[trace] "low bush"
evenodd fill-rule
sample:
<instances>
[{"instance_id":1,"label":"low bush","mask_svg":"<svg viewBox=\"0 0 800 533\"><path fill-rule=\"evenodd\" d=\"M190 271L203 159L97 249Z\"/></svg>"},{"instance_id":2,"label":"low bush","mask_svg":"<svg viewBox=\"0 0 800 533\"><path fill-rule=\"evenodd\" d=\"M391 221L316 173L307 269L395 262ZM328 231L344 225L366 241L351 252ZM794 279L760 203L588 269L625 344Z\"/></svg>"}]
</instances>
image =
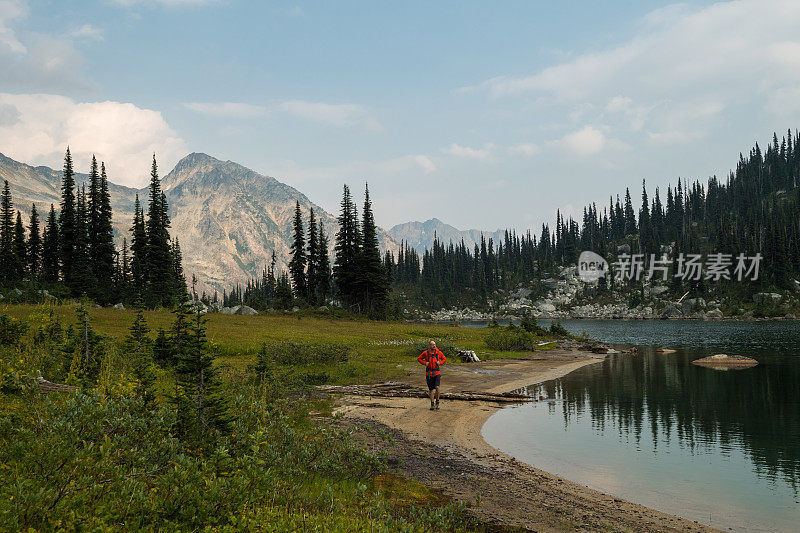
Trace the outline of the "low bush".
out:
<instances>
[{"instance_id":1,"label":"low bush","mask_svg":"<svg viewBox=\"0 0 800 533\"><path fill-rule=\"evenodd\" d=\"M536 343L541 341L542 337L534 333L527 331L521 327L511 324L504 327L495 327L490 329L486 336L485 341L488 348L500 351L526 351L535 349Z\"/></svg>"}]
</instances>

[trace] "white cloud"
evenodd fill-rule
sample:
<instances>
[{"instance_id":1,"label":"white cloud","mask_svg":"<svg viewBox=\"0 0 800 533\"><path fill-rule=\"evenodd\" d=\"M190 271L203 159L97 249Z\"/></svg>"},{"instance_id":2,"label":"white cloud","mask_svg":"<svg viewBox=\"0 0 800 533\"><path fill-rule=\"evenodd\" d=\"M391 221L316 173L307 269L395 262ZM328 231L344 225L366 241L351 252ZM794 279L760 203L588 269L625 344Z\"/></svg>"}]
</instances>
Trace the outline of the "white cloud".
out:
<instances>
[{"instance_id":1,"label":"white cloud","mask_svg":"<svg viewBox=\"0 0 800 533\"><path fill-rule=\"evenodd\" d=\"M594 155L602 151L605 145L606 141L604 134L599 130L591 126L586 126L575 132L566 135L554 143L568 150L582 156Z\"/></svg>"},{"instance_id":2,"label":"white cloud","mask_svg":"<svg viewBox=\"0 0 800 533\"><path fill-rule=\"evenodd\" d=\"M65 150L69 144L77 168L85 171L92 154L105 162L112 182L131 186L146 185L152 153L156 153L161 169L168 169L187 151L185 143L169 126L159 112L138 108L132 104L107 101L82 103L63 96L46 94L20 95L0 93L0 117L8 117L5 121L0 118L0 137L3 141L1 149L8 156L26 163L39 164L60 168Z\"/></svg>"},{"instance_id":3,"label":"white cloud","mask_svg":"<svg viewBox=\"0 0 800 533\"><path fill-rule=\"evenodd\" d=\"M457 157L481 160L487 160L491 154L488 144L485 148L473 148L464 146L454 143L441 149L443 153Z\"/></svg>"},{"instance_id":4,"label":"white cloud","mask_svg":"<svg viewBox=\"0 0 800 533\"><path fill-rule=\"evenodd\" d=\"M528 157L539 154L541 150L539 146L534 143L520 143L515 145L514 145L509 148L509 154L514 155L526 156Z\"/></svg>"},{"instance_id":5,"label":"white cloud","mask_svg":"<svg viewBox=\"0 0 800 533\"><path fill-rule=\"evenodd\" d=\"M352 127L361 128L369 132L378 132L382 129L378 120L370 114L364 107L354 104L333 104L321 102L311 102L299 100L290 100L267 106L236 102L203 102L183 103L184 107L202 114L219 118L255 118L273 114L285 114L308 121L336 127Z\"/></svg>"},{"instance_id":6,"label":"white cloud","mask_svg":"<svg viewBox=\"0 0 800 533\"><path fill-rule=\"evenodd\" d=\"M292 100L278 104L277 109L302 119L342 127L360 126L369 131L380 131L381 127L377 119L371 117L363 107L355 104L332 104L321 102L311 102L299 100Z\"/></svg>"},{"instance_id":7,"label":"white cloud","mask_svg":"<svg viewBox=\"0 0 800 533\"><path fill-rule=\"evenodd\" d=\"M132 7L138 5L160 5L168 7L178 7L202 5L217 3L220 0L110 0L111 3L125 7Z\"/></svg>"},{"instance_id":8,"label":"white cloud","mask_svg":"<svg viewBox=\"0 0 800 533\"><path fill-rule=\"evenodd\" d=\"M250 104L234 102L197 102L193 103L183 103L184 107L196 112L209 116L231 118L251 118L265 115L269 111L267 107Z\"/></svg>"},{"instance_id":9,"label":"white cloud","mask_svg":"<svg viewBox=\"0 0 800 533\"><path fill-rule=\"evenodd\" d=\"M80 38L95 41L103 41L104 39L102 30L90 24L85 24L71 32L71 36L75 38Z\"/></svg>"},{"instance_id":10,"label":"white cloud","mask_svg":"<svg viewBox=\"0 0 800 533\"><path fill-rule=\"evenodd\" d=\"M0 78L3 90L19 90L23 92L49 90L63 90L73 88L85 88L90 84L79 75L85 60L82 54L76 50L72 41L73 36L56 36L27 32L24 37L20 37L13 26L28 15L28 5L24 0L0 0ZM87 24L81 29L85 35L93 28Z\"/></svg>"},{"instance_id":11,"label":"white cloud","mask_svg":"<svg viewBox=\"0 0 800 533\"><path fill-rule=\"evenodd\" d=\"M702 137L712 131L725 110L743 105L764 106L770 111L800 87L800 3L795 0L741 0L715 3L700 9L679 5L655 10L643 18L639 34L629 40L610 47L579 54L528 75L506 75L494 77L476 85L459 89L463 93L485 93L494 99L513 98L526 100L534 106L545 106L586 123L602 121L612 131L640 132L643 139L690 140L692 130ZM688 111L693 108L703 110L697 116Z\"/></svg>"},{"instance_id":12,"label":"white cloud","mask_svg":"<svg viewBox=\"0 0 800 533\"><path fill-rule=\"evenodd\" d=\"M28 11L26 2L22 0L0 0L0 46L15 54L22 54L26 52L26 48L18 38L12 27L14 22L25 17Z\"/></svg>"}]
</instances>

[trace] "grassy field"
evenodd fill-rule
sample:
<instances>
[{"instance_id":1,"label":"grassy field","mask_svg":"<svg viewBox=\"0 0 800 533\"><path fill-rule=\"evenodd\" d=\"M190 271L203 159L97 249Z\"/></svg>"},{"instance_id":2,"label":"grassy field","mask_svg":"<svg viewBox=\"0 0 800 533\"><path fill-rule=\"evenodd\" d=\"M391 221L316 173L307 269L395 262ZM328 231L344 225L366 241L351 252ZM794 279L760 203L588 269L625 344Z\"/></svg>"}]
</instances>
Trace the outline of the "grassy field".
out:
<instances>
[{"instance_id":1,"label":"grassy field","mask_svg":"<svg viewBox=\"0 0 800 533\"><path fill-rule=\"evenodd\" d=\"M238 316L215 314L207 316L207 352L214 357L219 377L213 393L223 401L230 421L223 426L201 425L195 400L178 402L185 397L174 360L155 362L153 343L137 354L125 341L137 312L89 306L89 329L80 326L76 303L50 306L0 305L0 530L128 530L399 531L482 531L486 529L468 513L464 502L454 502L436 491L387 471L385 460L364 450L350 431L335 429L317 417L331 414L332 400L313 394L313 386L322 383L369 383L405 376L409 366L424 376L414 360L432 338L450 357L448 364L460 365L455 350L472 349L483 359L513 357L521 352L489 350L486 339L532 342L516 330L374 321L297 313ZM40 371L46 379L80 385L78 393L41 395L33 379ZM170 332L176 315L163 310L144 312L152 340L160 328ZM84 339L91 339L99 362L91 375L82 350ZM146 400L142 368L151 372L152 404ZM539 330L533 340L547 338Z\"/></svg>"},{"instance_id":2,"label":"grassy field","mask_svg":"<svg viewBox=\"0 0 800 533\"><path fill-rule=\"evenodd\" d=\"M208 332L209 348L217 355L219 364L235 370L242 370L252 363L262 344L289 341L345 344L351 349L347 364L323 369L329 371L332 382L342 384L375 382L393 379L406 373L396 365L412 362L431 338L447 353L455 349L473 349L482 360L516 357L528 352L488 350L485 340L487 329L452 325L419 324L400 322L374 321L355 318L336 318L300 313L265 314L254 316L208 314ZM109 336L113 342L124 337L134 319L135 311L93 307L89 309L92 327L99 333ZM50 307L30 305L12 305L0 307L0 312L35 324L38 316L54 311L64 325L75 321L75 305L64 304ZM168 330L174 320L174 315L166 310L144 312L152 338L159 327ZM454 358L447 364L463 364Z\"/></svg>"}]
</instances>

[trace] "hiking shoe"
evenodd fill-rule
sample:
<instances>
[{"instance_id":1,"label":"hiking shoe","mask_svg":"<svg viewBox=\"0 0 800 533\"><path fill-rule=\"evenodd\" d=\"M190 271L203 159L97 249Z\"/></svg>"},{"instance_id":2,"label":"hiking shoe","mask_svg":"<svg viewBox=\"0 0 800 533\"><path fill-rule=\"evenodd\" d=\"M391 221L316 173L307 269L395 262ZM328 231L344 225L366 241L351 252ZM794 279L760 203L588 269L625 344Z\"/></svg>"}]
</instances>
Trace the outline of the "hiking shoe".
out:
<instances>
[{"instance_id":1,"label":"hiking shoe","mask_svg":"<svg viewBox=\"0 0 800 533\"><path fill-rule=\"evenodd\" d=\"M439 402L438 399L435 403L435 410L439 410Z\"/></svg>"},{"instance_id":2,"label":"hiking shoe","mask_svg":"<svg viewBox=\"0 0 800 533\"><path fill-rule=\"evenodd\" d=\"M436 404L432 403L431 404L430 410L435 410L435 405Z\"/></svg>"}]
</instances>

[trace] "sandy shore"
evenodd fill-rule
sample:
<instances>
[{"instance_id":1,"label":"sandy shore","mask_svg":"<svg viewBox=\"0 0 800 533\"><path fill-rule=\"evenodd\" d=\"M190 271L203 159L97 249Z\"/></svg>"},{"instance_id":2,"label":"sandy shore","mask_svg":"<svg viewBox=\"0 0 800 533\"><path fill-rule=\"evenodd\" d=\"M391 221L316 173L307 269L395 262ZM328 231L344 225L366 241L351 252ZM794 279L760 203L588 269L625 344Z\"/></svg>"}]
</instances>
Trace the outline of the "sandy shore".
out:
<instances>
[{"instance_id":1,"label":"sandy shore","mask_svg":"<svg viewBox=\"0 0 800 533\"><path fill-rule=\"evenodd\" d=\"M368 439L371 447L386 451L403 474L440 489L454 498L472 503L475 514L489 523L505 526L516 526L535 531L715 531L710 528L599 492L563 479L520 462L490 446L481 435L482 424L502 405L490 402L443 401L440 411L430 411L428 401L414 398L385 398L345 396L336 410L343 415L343 423L358 427L392 429L394 439ZM604 356L574 352L553 351L526 359L450 365L443 374L443 390L452 391L507 392L525 386L557 378L583 366L601 361ZM418 386L425 383L422 368L410 363L406 366L408 383Z\"/></svg>"}]
</instances>

